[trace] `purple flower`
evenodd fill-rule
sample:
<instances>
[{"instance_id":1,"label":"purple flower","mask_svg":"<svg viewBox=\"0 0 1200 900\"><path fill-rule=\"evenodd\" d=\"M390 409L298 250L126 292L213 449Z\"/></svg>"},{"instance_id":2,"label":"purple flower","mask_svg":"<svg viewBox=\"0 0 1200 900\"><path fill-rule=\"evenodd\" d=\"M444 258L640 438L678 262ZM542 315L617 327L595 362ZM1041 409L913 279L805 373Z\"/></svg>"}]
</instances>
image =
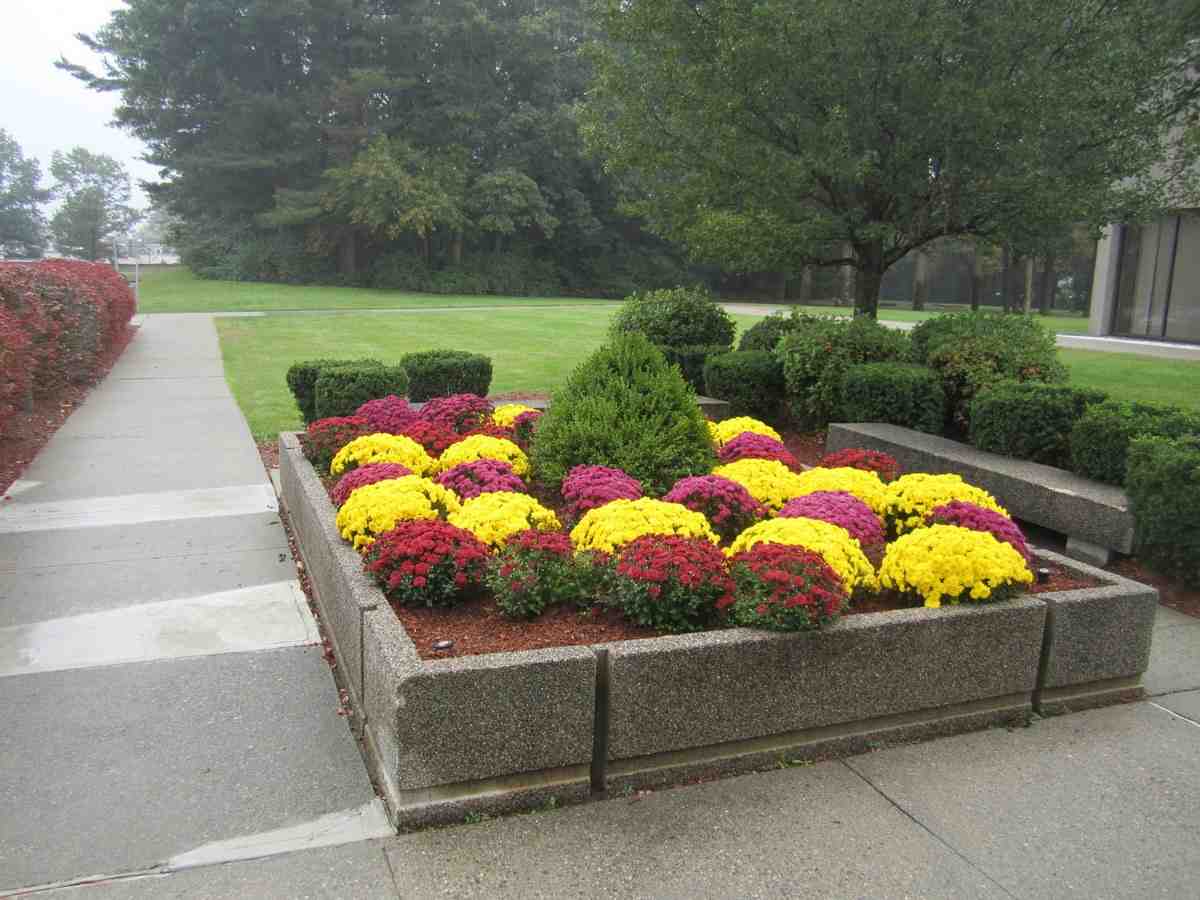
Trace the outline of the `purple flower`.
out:
<instances>
[{"instance_id":1,"label":"purple flower","mask_svg":"<svg viewBox=\"0 0 1200 900\"><path fill-rule=\"evenodd\" d=\"M561 493L567 504L565 511L568 519L573 521L579 519L588 511L617 499L639 500L643 495L641 483L619 469L595 465L580 465L571 468L562 484Z\"/></svg>"},{"instance_id":2,"label":"purple flower","mask_svg":"<svg viewBox=\"0 0 1200 900\"><path fill-rule=\"evenodd\" d=\"M461 463L442 473L436 479L439 484L452 490L464 500L470 499L484 493L505 491L523 493L527 492L528 488L524 481L516 475L508 462L490 459L480 459L471 462Z\"/></svg>"},{"instance_id":3,"label":"purple flower","mask_svg":"<svg viewBox=\"0 0 1200 900\"><path fill-rule=\"evenodd\" d=\"M883 544L885 537L880 520L867 504L850 493L845 492L819 491L791 499L779 512L780 517L810 518L827 522L844 528L864 546Z\"/></svg>"},{"instance_id":4,"label":"purple flower","mask_svg":"<svg viewBox=\"0 0 1200 900\"><path fill-rule=\"evenodd\" d=\"M766 508L751 496L745 487L729 479L714 475L686 477L678 481L664 497L664 501L678 503L705 515L719 535L726 539L730 539L767 515Z\"/></svg>"},{"instance_id":5,"label":"purple flower","mask_svg":"<svg viewBox=\"0 0 1200 900\"><path fill-rule=\"evenodd\" d=\"M412 474L408 468L398 463L373 463L353 469L342 477L331 491L331 498L334 504L339 507L344 504L354 489L388 479L402 477Z\"/></svg>"},{"instance_id":6,"label":"purple flower","mask_svg":"<svg viewBox=\"0 0 1200 900\"><path fill-rule=\"evenodd\" d=\"M936 508L930 512L926 519L927 524L947 524L990 533L999 540L1011 544L1022 556L1031 568L1034 561L1033 555L1021 530L1012 519L997 512L968 502L955 500Z\"/></svg>"},{"instance_id":7,"label":"purple flower","mask_svg":"<svg viewBox=\"0 0 1200 900\"><path fill-rule=\"evenodd\" d=\"M358 408L356 415L366 418L373 431L391 434L402 434L405 428L412 424L418 418L418 410L412 407L406 399L392 394L382 398L367 401Z\"/></svg>"},{"instance_id":8,"label":"purple flower","mask_svg":"<svg viewBox=\"0 0 1200 900\"><path fill-rule=\"evenodd\" d=\"M743 432L722 446L717 453L722 464L748 458L776 460L791 468L796 467L797 461L783 443L770 437L752 432Z\"/></svg>"},{"instance_id":9,"label":"purple flower","mask_svg":"<svg viewBox=\"0 0 1200 900\"><path fill-rule=\"evenodd\" d=\"M443 426L457 433L462 434L479 427L493 412L493 405L484 398L474 394L465 393L430 399L420 409L419 418L423 421Z\"/></svg>"}]
</instances>

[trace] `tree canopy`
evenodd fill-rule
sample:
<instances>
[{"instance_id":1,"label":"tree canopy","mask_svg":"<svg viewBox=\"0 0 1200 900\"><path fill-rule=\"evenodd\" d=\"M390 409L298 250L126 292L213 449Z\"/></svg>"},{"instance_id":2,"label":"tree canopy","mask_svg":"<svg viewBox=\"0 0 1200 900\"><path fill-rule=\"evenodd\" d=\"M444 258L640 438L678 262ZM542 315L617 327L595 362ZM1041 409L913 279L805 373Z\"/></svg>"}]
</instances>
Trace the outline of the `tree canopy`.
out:
<instances>
[{"instance_id":1,"label":"tree canopy","mask_svg":"<svg viewBox=\"0 0 1200 900\"><path fill-rule=\"evenodd\" d=\"M4 130L0 128L0 257L35 258L43 255L46 241L46 223L40 208L50 199L50 191L41 187L41 170L37 158L26 158L19 144Z\"/></svg>"},{"instance_id":2,"label":"tree canopy","mask_svg":"<svg viewBox=\"0 0 1200 900\"><path fill-rule=\"evenodd\" d=\"M65 153L57 150L52 157L50 171L54 180L53 193L60 203L50 222L50 228L56 248L61 253L94 261L111 253L111 240L128 231L140 216L129 204L131 192L130 178L123 165L108 155L92 152L78 146Z\"/></svg>"}]
</instances>

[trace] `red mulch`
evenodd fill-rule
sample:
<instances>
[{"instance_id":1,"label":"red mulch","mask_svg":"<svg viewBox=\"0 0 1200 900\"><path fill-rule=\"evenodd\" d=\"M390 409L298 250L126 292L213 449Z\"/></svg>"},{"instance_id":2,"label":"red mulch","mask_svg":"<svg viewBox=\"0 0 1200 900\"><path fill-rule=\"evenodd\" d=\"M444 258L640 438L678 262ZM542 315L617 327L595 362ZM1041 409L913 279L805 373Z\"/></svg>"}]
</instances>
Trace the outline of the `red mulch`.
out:
<instances>
[{"instance_id":1,"label":"red mulch","mask_svg":"<svg viewBox=\"0 0 1200 900\"><path fill-rule=\"evenodd\" d=\"M100 360L94 381L90 384L68 386L56 396L37 399L32 413L19 413L11 419L7 427L8 437L0 437L0 495L4 494L19 477L52 436L83 401L91 388L106 376L136 333L136 326L130 325L122 339L115 343Z\"/></svg>"},{"instance_id":2,"label":"red mulch","mask_svg":"<svg viewBox=\"0 0 1200 900\"><path fill-rule=\"evenodd\" d=\"M269 473L271 469L278 468L279 464L279 450L278 439L271 439L257 442L257 447L264 466Z\"/></svg>"},{"instance_id":3,"label":"red mulch","mask_svg":"<svg viewBox=\"0 0 1200 900\"><path fill-rule=\"evenodd\" d=\"M802 433L790 431L783 431L781 436L785 445L799 463L809 466L816 466L825 454L825 432Z\"/></svg>"},{"instance_id":4,"label":"red mulch","mask_svg":"<svg viewBox=\"0 0 1200 900\"><path fill-rule=\"evenodd\" d=\"M1153 586L1158 590L1161 603L1185 614L1200 618L1200 585L1186 584L1156 573L1134 558L1123 558L1105 567L1110 571L1139 582Z\"/></svg>"}]
</instances>

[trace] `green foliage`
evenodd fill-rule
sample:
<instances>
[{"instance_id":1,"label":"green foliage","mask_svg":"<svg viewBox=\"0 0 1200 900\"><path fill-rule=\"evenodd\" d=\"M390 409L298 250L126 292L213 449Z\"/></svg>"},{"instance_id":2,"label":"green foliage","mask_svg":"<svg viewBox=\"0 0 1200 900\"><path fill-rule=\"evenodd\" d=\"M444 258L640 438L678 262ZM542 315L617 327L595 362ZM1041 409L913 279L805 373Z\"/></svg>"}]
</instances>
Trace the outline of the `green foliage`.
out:
<instances>
[{"instance_id":1,"label":"green foliage","mask_svg":"<svg viewBox=\"0 0 1200 900\"><path fill-rule=\"evenodd\" d=\"M970 442L980 449L1062 468L1071 468L1070 436L1075 424L1089 406L1108 399L1103 391L1035 382L1002 382L983 389L972 401L969 408Z\"/></svg>"},{"instance_id":2,"label":"green foliage","mask_svg":"<svg viewBox=\"0 0 1200 900\"><path fill-rule=\"evenodd\" d=\"M20 146L4 129L0 128L0 257L31 258L42 257L46 243L46 223L40 207L50 200L50 192L39 187L41 176L40 164L36 158L26 158Z\"/></svg>"},{"instance_id":3,"label":"green foliage","mask_svg":"<svg viewBox=\"0 0 1200 900\"><path fill-rule=\"evenodd\" d=\"M1126 489L1136 521L1136 547L1139 557L1187 583L1194 584L1200 581L1200 434L1174 439L1156 436L1134 438L1129 447Z\"/></svg>"},{"instance_id":4,"label":"green foliage","mask_svg":"<svg viewBox=\"0 0 1200 900\"><path fill-rule=\"evenodd\" d=\"M847 422L880 422L900 425L933 434L940 434L944 423L946 399L938 374L923 366L894 362L881 362L850 366L845 372L841 386L840 417Z\"/></svg>"},{"instance_id":5,"label":"green foliage","mask_svg":"<svg viewBox=\"0 0 1200 900\"><path fill-rule=\"evenodd\" d=\"M138 213L128 205L131 193L130 179L123 165L113 158L104 154L95 154L78 145L66 154L57 151L53 154L50 170L55 180L53 192L62 202L50 222L50 229L58 252L94 261L111 254L110 240L127 231L138 218Z\"/></svg>"},{"instance_id":6,"label":"green foliage","mask_svg":"<svg viewBox=\"0 0 1200 900\"><path fill-rule=\"evenodd\" d=\"M1146 436L1173 438L1200 433L1200 415L1172 406L1111 400L1089 407L1077 421L1071 433L1070 442L1073 470L1084 476L1117 485L1125 484L1129 446L1136 437Z\"/></svg>"},{"instance_id":7,"label":"green foliage","mask_svg":"<svg viewBox=\"0 0 1200 900\"><path fill-rule=\"evenodd\" d=\"M433 398L464 393L475 394L482 397L487 395L492 379L492 361L489 357L464 351L439 349L408 354L400 358L399 364L408 374L409 399L415 402L423 402Z\"/></svg>"},{"instance_id":8,"label":"green foliage","mask_svg":"<svg viewBox=\"0 0 1200 900\"><path fill-rule=\"evenodd\" d=\"M780 312L762 319L744 332L741 337L738 344L738 350L745 351L774 351L781 338L795 329L800 319L794 317L790 318L784 317Z\"/></svg>"},{"instance_id":9,"label":"green foliage","mask_svg":"<svg viewBox=\"0 0 1200 900\"><path fill-rule=\"evenodd\" d=\"M354 363L323 367L319 369L315 384L315 412L318 419L341 416L351 416L365 402L391 395L404 396L408 388L408 380L405 370L399 366L384 366L372 361L362 363Z\"/></svg>"},{"instance_id":10,"label":"green foliage","mask_svg":"<svg viewBox=\"0 0 1200 900\"><path fill-rule=\"evenodd\" d=\"M812 427L824 427L838 411L841 386L845 371L851 366L862 363L900 361L909 353L909 340L905 333L884 326L867 317L841 318L796 315L794 330L782 339L775 352L782 366L787 394L792 414Z\"/></svg>"},{"instance_id":11,"label":"green foliage","mask_svg":"<svg viewBox=\"0 0 1200 900\"><path fill-rule=\"evenodd\" d=\"M562 287L558 272L553 262L518 252L499 254L479 254L469 257L460 265L439 270L432 268L419 257L407 252L397 252L383 255L373 263L368 279L373 287L437 294L493 294L511 296L553 296L561 293Z\"/></svg>"},{"instance_id":12,"label":"green foliage","mask_svg":"<svg viewBox=\"0 0 1200 900\"><path fill-rule=\"evenodd\" d=\"M731 348L737 326L730 316L704 288L677 287L629 295L612 321L611 332L615 336L625 333L641 333L658 346L685 347L705 345L718 345L727 350Z\"/></svg>"},{"instance_id":13,"label":"green foliage","mask_svg":"<svg viewBox=\"0 0 1200 900\"><path fill-rule=\"evenodd\" d=\"M695 395L676 369L668 364L662 353L641 335L624 335L613 338L610 344L599 349L573 371L563 386L554 393L552 405L541 418L533 439L532 460L536 478L556 490L570 468L581 463L617 467L640 481L649 493L662 494L681 477L709 473L715 462L704 417L696 403Z\"/></svg>"},{"instance_id":14,"label":"green foliage","mask_svg":"<svg viewBox=\"0 0 1200 900\"><path fill-rule=\"evenodd\" d=\"M286 381L306 425L319 418L316 411L316 385L319 374L325 368L350 365L363 366L381 366L380 361L368 359L355 360L315 359L295 363L290 366L286 374Z\"/></svg>"},{"instance_id":15,"label":"green foliage","mask_svg":"<svg viewBox=\"0 0 1200 900\"><path fill-rule=\"evenodd\" d=\"M742 350L709 357L704 368L705 389L708 396L729 401L732 416L749 416L775 423L783 417L785 390L783 370L779 361L772 353L765 350Z\"/></svg>"},{"instance_id":16,"label":"green foliage","mask_svg":"<svg viewBox=\"0 0 1200 900\"><path fill-rule=\"evenodd\" d=\"M729 345L711 344L710 345L680 346L657 345L670 364L678 366L686 381L699 395L705 392L705 381L704 374L707 361L711 358L729 352Z\"/></svg>"}]
</instances>

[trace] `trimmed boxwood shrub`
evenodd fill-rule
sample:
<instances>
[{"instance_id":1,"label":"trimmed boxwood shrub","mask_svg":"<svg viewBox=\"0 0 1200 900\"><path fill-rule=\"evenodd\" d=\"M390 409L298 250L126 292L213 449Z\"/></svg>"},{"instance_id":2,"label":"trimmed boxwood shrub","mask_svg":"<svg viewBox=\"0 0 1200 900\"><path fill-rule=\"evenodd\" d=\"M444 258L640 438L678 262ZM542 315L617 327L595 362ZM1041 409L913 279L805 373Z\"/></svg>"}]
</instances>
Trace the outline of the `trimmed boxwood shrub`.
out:
<instances>
[{"instance_id":1,"label":"trimmed boxwood shrub","mask_svg":"<svg viewBox=\"0 0 1200 900\"><path fill-rule=\"evenodd\" d=\"M576 368L553 397L553 402L540 420L532 441L532 460L535 476L551 489L557 491L568 471L576 465L600 465L620 469L641 482L646 491L660 495L683 476L709 473L715 463L706 422L696 402L696 396L676 369L668 364L662 353L641 335L622 335L598 350Z\"/></svg>"},{"instance_id":2,"label":"trimmed boxwood shrub","mask_svg":"<svg viewBox=\"0 0 1200 900\"><path fill-rule=\"evenodd\" d=\"M879 422L900 425L933 434L940 434L944 423L946 399L940 379L934 371L926 367L896 362L857 364L846 369L841 386L840 417L847 422Z\"/></svg>"},{"instance_id":3,"label":"trimmed boxwood shrub","mask_svg":"<svg viewBox=\"0 0 1200 900\"><path fill-rule=\"evenodd\" d=\"M1075 424L1089 406L1103 402L1107 397L1103 391L1036 382L1003 382L983 389L971 402L969 409L969 439L971 444L983 450L1063 468L1071 468L1070 437Z\"/></svg>"},{"instance_id":4,"label":"trimmed boxwood shrub","mask_svg":"<svg viewBox=\"0 0 1200 900\"><path fill-rule=\"evenodd\" d=\"M797 315L789 318L780 313L776 313L761 319L742 334L738 344L738 351L774 351L781 338L795 329L799 324L810 316Z\"/></svg>"},{"instance_id":5,"label":"trimmed boxwood shrub","mask_svg":"<svg viewBox=\"0 0 1200 900\"><path fill-rule=\"evenodd\" d=\"M1076 422L1070 437L1072 467L1079 475L1118 485L1125 483L1129 445L1134 438L1145 435L1173 438L1200 433L1200 416L1177 407L1163 405L1111 400L1090 407Z\"/></svg>"},{"instance_id":6,"label":"trimmed boxwood shrub","mask_svg":"<svg viewBox=\"0 0 1200 900\"><path fill-rule=\"evenodd\" d=\"M1136 545L1139 556L1167 573L1193 584L1200 580L1200 436L1173 438L1144 436L1132 439L1129 449L1126 488L1136 522Z\"/></svg>"},{"instance_id":7,"label":"trimmed boxwood shrub","mask_svg":"<svg viewBox=\"0 0 1200 900\"><path fill-rule=\"evenodd\" d=\"M486 397L492 378L492 361L489 357L464 351L438 349L404 355L398 363L407 372L409 399L414 402L423 402L432 398L467 393Z\"/></svg>"},{"instance_id":8,"label":"trimmed boxwood shrub","mask_svg":"<svg viewBox=\"0 0 1200 900\"><path fill-rule=\"evenodd\" d=\"M678 366L684 378L698 394L703 394L705 387L704 373L707 360L720 354L727 353L729 349L727 345L712 344L712 345L676 346L659 345L658 349L662 351L669 363Z\"/></svg>"},{"instance_id":9,"label":"trimmed boxwood shrub","mask_svg":"<svg viewBox=\"0 0 1200 900\"><path fill-rule=\"evenodd\" d=\"M335 366L354 365L368 365L383 366L380 361L372 359L349 360L325 359L315 359L292 363L286 374L286 381L306 426L321 417L316 414L316 381L322 369Z\"/></svg>"},{"instance_id":10,"label":"trimmed boxwood shrub","mask_svg":"<svg viewBox=\"0 0 1200 900\"><path fill-rule=\"evenodd\" d=\"M391 367L369 362L346 364L320 368L315 385L315 410L318 418L353 415L367 401L391 395L403 395L409 387L405 370L397 366Z\"/></svg>"},{"instance_id":11,"label":"trimmed boxwood shrub","mask_svg":"<svg viewBox=\"0 0 1200 900\"><path fill-rule=\"evenodd\" d=\"M627 297L612 321L610 332L615 337L622 334L640 333L657 346L690 347L706 345L720 345L725 351L732 347L736 326L730 315L702 288L678 287L633 294Z\"/></svg>"},{"instance_id":12,"label":"trimmed boxwood shrub","mask_svg":"<svg viewBox=\"0 0 1200 900\"><path fill-rule=\"evenodd\" d=\"M909 342L906 333L889 328L868 317L798 317L795 330L784 336L774 353L781 364L791 413L810 427L824 427L839 410L841 386L846 369L853 365L870 362L902 361L909 353Z\"/></svg>"},{"instance_id":13,"label":"trimmed boxwood shrub","mask_svg":"<svg viewBox=\"0 0 1200 900\"><path fill-rule=\"evenodd\" d=\"M735 352L709 356L703 371L706 395L730 402L732 417L749 416L775 423L784 417L785 386L782 366L773 354L765 350L742 350Z\"/></svg>"}]
</instances>

